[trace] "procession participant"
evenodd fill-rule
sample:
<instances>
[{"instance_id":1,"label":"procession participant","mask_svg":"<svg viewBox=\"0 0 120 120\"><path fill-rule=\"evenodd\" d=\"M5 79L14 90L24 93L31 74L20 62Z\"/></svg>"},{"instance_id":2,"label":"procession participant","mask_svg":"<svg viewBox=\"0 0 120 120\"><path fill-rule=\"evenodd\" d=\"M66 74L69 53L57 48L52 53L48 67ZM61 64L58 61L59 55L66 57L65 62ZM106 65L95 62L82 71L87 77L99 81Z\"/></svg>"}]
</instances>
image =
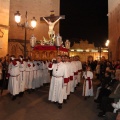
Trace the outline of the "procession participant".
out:
<instances>
[{"instance_id":1,"label":"procession participant","mask_svg":"<svg viewBox=\"0 0 120 120\"><path fill-rule=\"evenodd\" d=\"M40 63L37 59L36 64L36 68L37 72L36 70L36 75L35 88L38 88L36 89L40 88L40 73L41 75L40 71L41 73L40 68Z\"/></svg>"},{"instance_id":2,"label":"procession participant","mask_svg":"<svg viewBox=\"0 0 120 120\"><path fill-rule=\"evenodd\" d=\"M74 58L73 56L73 63L75 66L74 79L74 87L76 91L78 80L77 81L78 77L77 79L78 75L78 66L76 60L75 56Z\"/></svg>"},{"instance_id":3,"label":"procession participant","mask_svg":"<svg viewBox=\"0 0 120 120\"><path fill-rule=\"evenodd\" d=\"M26 63L26 89L28 89L28 93L31 93L32 86L33 78L33 64L30 58L29 57Z\"/></svg>"},{"instance_id":4,"label":"procession participant","mask_svg":"<svg viewBox=\"0 0 120 120\"><path fill-rule=\"evenodd\" d=\"M43 64L43 84L46 85L49 83L50 83L50 74L48 72L48 65L47 61L44 61Z\"/></svg>"},{"instance_id":5,"label":"procession participant","mask_svg":"<svg viewBox=\"0 0 120 120\"><path fill-rule=\"evenodd\" d=\"M78 56L76 56L76 58L78 66L78 76L77 78L78 84L79 87L81 79L82 68L82 64L80 60L80 57Z\"/></svg>"},{"instance_id":6,"label":"procession participant","mask_svg":"<svg viewBox=\"0 0 120 120\"><path fill-rule=\"evenodd\" d=\"M83 95L85 98L86 99L91 96L93 96L93 87L92 82L93 76L93 72L91 72L91 70L90 66L88 66L86 72L83 73L84 78L85 78L83 86Z\"/></svg>"},{"instance_id":7,"label":"procession participant","mask_svg":"<svg viewBox=\"0 0 120 120\"><path fill-rule=\"evenodd\" d=\"M43 63L44 65L43 61L39 61L40 66L39 64L40 74L39 72L40 76L40 80L39 78L40 82L40 85L42 88L43 84Z\"/></svg>"},{"instance_id":8,"label":"procession participant","mask_svg":"<svg viewBox=\"0 0 120 120\"><path fill-rule=\"evenodd\" d=\"M77 69L75 64L73 60L73 57L70 57L71 69L72 70L71 73L70 77L71 85L71 93L73 93L75 89L75 80L77 79L75 73L76 75L76 69Z\"/></svg>"},{"instance_id":9,"label":"procession participant","mask_svg":"<svg viewBox=\"0 0 120 120\"><path fill-rule=\"evenodd\" d=\"M19 86L20 81L19 83L20 77L20 72L19 65L19 61L15 60L15 56L13 54L10 58L11 60L8 67L8 74L10 75L9 78L8 88L9 92L13 95L12 100L15 100L20 91Z\"/></svg>"},{"instance_id":10,"label":"procession participant","mask_svg":"<svg viewBox=\"0 0 120 120\"><path fill-rule=\"evenodd\" d=\"M32 88L33 92L35 90L37 82L37 61L35 60L33 60L33 75Z\"/></svg>"},{"instance_id":11,"label":"procession participant","mask_svg":"<svg viewBox=\"0 0 120 120\"><path fill-rule=\"evenodd\" d=\"M69 81L66 83L65 84L63 87L63 102L66 103L67 103L67 95L68 83ZM68 80L69 78L69 70L67 60L67 56L62 56L62 61L65 65L66 67L66 71L68 75Z\"/></svg>"},{"instance_id":12,"label":"procession participant","mask_svg":"<svg viewBox=\"0 0 120 120\"><path fill-rule=\"evenodd\" d=\"M56 61L57 63L56 58L54 58L49 62L52 63L56 63ZM49 70L50 74L50 81L52 77L52 70Z\"/></svg>"},{"instance_id":13,"label":"procession participant","mask_svg":"<svg viewBox=\"0 0 120 120\"><path fill-rule=\"evenodd\" d=\"M69 56L65 56L65 66L66 64L68 74L69 80L67 84L66 92L67 94L67 98L69 99L71 88L71 83L70 85L71 81L70 83L70 78L72 70L71 71L72 67L71 69L71 64L69 60Z\"/></svg>"},{"instance_id":14,"label":"procession participant","mask_svg":"<svg viewBox=\"0 0 120 120\"><path fill-rule=\"evenodd\" d=\"M19 55L19 62L20 76L20 84L19 82L20 86L20 91L19 95L22 97L24 93L25 89L26 73L25 69L26 71L26 63L23 59L23 56L21 55Z\"/></svg>"},{"instance_id":15,"label":"procession participant","mask_svg":"<svg viewBox=\"0 0 120 120\"><path fill-rule=\"evenodd\" d=\"M58 102L58 108L60 109L62 108L63 98L63 89L64 87L62 86L66 85L64 84L68 82L68 78L65 64L62 62L62 59L60 55L58 55L57 58L57 62L55 65L54 63L49 65L48 68L49 70L53 70L53 75L51 81L49 93L49 97L48 100L50 100L52 102Z\"/></svg>"}]
</instances>

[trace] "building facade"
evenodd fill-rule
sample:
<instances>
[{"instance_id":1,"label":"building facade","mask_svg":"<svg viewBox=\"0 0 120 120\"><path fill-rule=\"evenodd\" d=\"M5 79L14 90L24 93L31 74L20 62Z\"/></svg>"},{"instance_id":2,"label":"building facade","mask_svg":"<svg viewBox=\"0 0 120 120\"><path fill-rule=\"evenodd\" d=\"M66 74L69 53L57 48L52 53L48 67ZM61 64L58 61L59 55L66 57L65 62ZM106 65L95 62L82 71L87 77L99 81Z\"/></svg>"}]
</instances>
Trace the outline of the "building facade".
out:
<instances>
[{"instance_id":1,"label":"building facade","mask_svg":"<svg viewBox=\"0 0 120 120\"><path fill-rule=\"evenodd\" d=\"M109 47L109 51L111 60L116 60L120 59L120 53L119 55L120 51L120 0L108 0L108 23L109 29L108 27L109 33L108 31L109 35L110 44Z\"/></svg>"},{"instance_id":2,"label":"building facade","mask_svg":"<svg viewBox=\"0 0 120 120\"><path fill-rule=\"evenodd\" d=\"M55 11L55 15L59 15L60 13L60 0L10 0L10 14L9 23L10 27L9 32L9 42L8 49L9 55L13 55L17 56L19 55L23 55L24 51L24 44L25 36L25 32L24 28L18 27L16 23L15 24L14 15L17 12L15 11L19 11L22 16L21 17L21 23L24 23L25 19L25 14L27 10L28 18L28 22L29 24L31 20L34 16L35 17L37 21L37 25L35 29L33 30L27 30L26 38L27 40L27 50L26 50L28 57L29 55L31 50L32 50L30 45L30 41L29 40L33 33L35 37L36 37L38 41L43 39L44 36L47 40L48 38L48 26L45 22L41 22L40 19L40 17L43 17L50 16L50 11L53 10ZM58 22L55 26L54 31L55 29L56 34L59 33L59 24Z\"/></svg>"},{"instance_id":3,"label":"building facade","mask_svg":"<svg viewBox=\"0 0 120 120\"><path fill-rule=\"evenodd\" d=\"M0 0L0 57L2 57L6 56L6 55L8 52L8 32L10 28L9 25L9 12L10 4L10 0Z\"/></svg>"},{"instance_id":4,"label":"building facade","mask_svg":"<svg viewBox=\"0 0 120 120\"><path fill-rule=\"evenodd\" d=\"M74 56L78 55L79 56L81 61L84 62L89 60L90 59L95 60L99 60L103 58L104 59L108 59L108 48L99 47L95 47L93 42L91 45L87 40L80 40L80 43L74 43L74 44L70 49L70 56Z\"/></svg>"}]
</instances>

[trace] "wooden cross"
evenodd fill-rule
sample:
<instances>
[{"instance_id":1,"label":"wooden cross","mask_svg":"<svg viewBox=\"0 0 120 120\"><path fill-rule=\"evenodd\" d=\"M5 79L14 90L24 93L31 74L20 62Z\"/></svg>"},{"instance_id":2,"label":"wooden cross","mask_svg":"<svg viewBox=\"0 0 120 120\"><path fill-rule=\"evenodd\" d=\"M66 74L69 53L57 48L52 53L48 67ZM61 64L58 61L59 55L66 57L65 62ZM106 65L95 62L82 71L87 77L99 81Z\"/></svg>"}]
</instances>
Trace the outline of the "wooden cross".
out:
<instances>
[{"instance_id":1,"label":"wooden cross","mask_svg":"<svg viewBox=\"0 0 120 120\"><path fill-rule=\"evenodd\" d=\"M59 18L59 17L63 17L60 19L65 19L65 15L56 16L54 15L54 11L50 11L51 15L50 13L50 16L44 17L46 20L51 20L49 21L53 22ZM40 16L40 21L44 21L43 17L41 17Z\"/></svg>"}]
</instances>

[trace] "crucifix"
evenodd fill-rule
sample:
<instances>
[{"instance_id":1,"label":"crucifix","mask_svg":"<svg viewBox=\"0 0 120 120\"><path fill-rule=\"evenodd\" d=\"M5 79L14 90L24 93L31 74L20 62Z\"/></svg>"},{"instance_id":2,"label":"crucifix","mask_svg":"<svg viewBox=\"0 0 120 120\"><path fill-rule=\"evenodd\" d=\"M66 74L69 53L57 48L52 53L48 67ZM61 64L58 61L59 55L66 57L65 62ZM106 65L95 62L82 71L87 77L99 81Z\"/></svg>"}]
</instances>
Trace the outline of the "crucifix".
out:
<instances>
[{"instance_id":1,"label":"crucifix","mask_svg":"<svg viewBox=\"0 0 120 120\"><path fill-rule=\"evenodd\" d=\"M63 15L59 16L55 16L54 13L54 11L51 11L51 15L47 17L40 17L40 20L43 21L44 21L49 25L49 29L48 34L50 39L54 39L55 37L55 31L53 30L56 23L61 19L65 19L65 16Z\"/></svg>"}]
</instances>

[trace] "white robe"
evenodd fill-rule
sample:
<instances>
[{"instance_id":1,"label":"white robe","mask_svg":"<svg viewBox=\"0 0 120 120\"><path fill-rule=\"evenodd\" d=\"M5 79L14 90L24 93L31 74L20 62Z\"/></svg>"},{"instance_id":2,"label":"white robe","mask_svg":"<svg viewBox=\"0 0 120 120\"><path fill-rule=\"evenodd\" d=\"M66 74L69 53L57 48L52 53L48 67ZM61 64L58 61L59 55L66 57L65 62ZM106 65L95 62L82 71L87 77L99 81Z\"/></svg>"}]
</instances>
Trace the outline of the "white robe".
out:
<instances>
[{"instance_id":1,"label":"white robe","mask_svg":"<svg viewBox=\"0 0 120 120\"><path fill-rule=\"evenodd\" d=\"M47 63L43 63L43 83L50 83L50 75L48 69L48 63L46 62Z\"/></svg>"},{"instance_id":2,"label":"white robe","mask_svg":"<svg viewBox=\"0 0 120 120\"><path fill-rule=\"evenodd\" d=\"M83 86L83 96L93 96L93 84L92 86L93 73L91 71L87 71L83 73L84 78L85 78ZM87 80L88 76L90 78L91 86L90 90L89 88L89 81Z\"/></svg>"},{"instance_id":3,"label":"white robe","mask_svg":"<svg viewBox=\"0 0 120 120\"><path fill-rule=\"evenodd\" d=\"M69 62L65 62L65 64L67 68L67 72L69 80L66 87L67 87L66 90L67 95L70 95L71 87L71 83L70 79L71 73L72 69L71 71L72 67L71 69L71 63Z\"/></svg>"},{"instance_id":4,"label":"white robe","mask_svg":"<svg viewBox=\"0 0 120 120\"><path fill-rule=\"evenodd\" d=\"M75 66L73 62L70 62L70 67L69 65L70 73L70 92L74 92L74 78ZM71 78L72 78L72 79L71 80Z\"/></svg>"},{"instance_id":5,"label":"white robe","mask_svg":"<svg viewBox=\"0 0 120 120\"><path fill-rule=\"evenodd\" d=\"M24 62L19 64L20 72L20 92L24 92L25 88L26 78L26 70L25 72L26 68L26 63L27 62L23 61Z\"/></svg>"},{"instance_id":6,"label":"white robe","mask_svg":"<svg viewBox=\"0 0 120 120\"><path fill-rule=\"evenodd\" d=\"M78 67L78 73L77 80L79 84L81 80L81 76L82 64L80 61L77 61Z\"/></svg>"},{"instance_id":7,"label":"white robe","mask_svg":"<svg viewBox=\"0 0 120 120\"><path fill-rule=\"evenodd\" d=\"M73 69L73 73L74 71L73 75L74 73L73 80L73 88L72 92L74 92L74 88L76 87L77 81L77 75L75 75L75 73L76 73L78 69L77 70L77 65L75 61L73 61L71 62Z\"/></svg>"},{"instance_id":8,"label":"white robe","mask_svg":"<svg viewBox=\"0 0 120 120\"><path fill-rule=\"evenodd\" d=\"M64 94L63 90L64 82L64 78L68 78L65 76L67 75L66 68L65 64L61 62L60 63L54 64L53 63L52 68L48 68L49 70L53 70L53 75L51 81L49 93L49 98L47 99L53 102L63 103L63 92Z\"/></svg>"},{"instance_id":9,"label":"white robe","mask_svg":"<svg viewBox=\"0 0 120 120\"><path fill-rule=\"evenodd\" d=\"M39 66L40 74L39 72L40 77L39 75L40 79L39 77L40 82L40 86L43 86L43 81L44 83L43 78L43 64L45 64L41 61L39 63L40 65Z\"/></svg>"},{"instance_id":10,"label":"white robe","mask_svg":"<svg viewBox=\"0 0 120 120\"><path fill-rule=\"evenodd\" d=\"M32 88L33 74L33 63L30 61L28 61L26 65L26 87L27 89L31 89ZM29 67L29 65L30 65L30 66Z\"/></svg>"},{"instance_id":11,"label":"white robe","mask_svg":"<svg viewBox=\"0 0 120 120\"><path fill-rule=\"evenodd\" d=\"M19 63L18 61L15 62L18 64L14 65L11 61L8 67L8 73L10 74L8 86L8 89L12 95L16 95L19 94L20 90L19 84L20 86L20 80L19 82L20 78L20 74Z\"/></svg>"},{"instance_id":12,"label":"white robe","mask_svg":"<svg viewBox=\"0 0 120 120\"><path fill-rule=\"evenodd\" d=\"M38 73L37 75L38 71L37 73L38 68L37 61L33 61L33 78L32 85L32 89L34 89L38 87L37 84L39 84L38 81Z\"/></svg>"},{"instance_id":13,"label":"white robe","mask_svg":"<svg viewBox=\"0 0 120 120\"><path fill-rule=\"evenodd\" d=\"M36 70L36 75L35 88L39 88L40 86L40 66L39 68L40 62L38 61L36 61L36 68L37 72Z\"/></svg>"}]
</instances>

